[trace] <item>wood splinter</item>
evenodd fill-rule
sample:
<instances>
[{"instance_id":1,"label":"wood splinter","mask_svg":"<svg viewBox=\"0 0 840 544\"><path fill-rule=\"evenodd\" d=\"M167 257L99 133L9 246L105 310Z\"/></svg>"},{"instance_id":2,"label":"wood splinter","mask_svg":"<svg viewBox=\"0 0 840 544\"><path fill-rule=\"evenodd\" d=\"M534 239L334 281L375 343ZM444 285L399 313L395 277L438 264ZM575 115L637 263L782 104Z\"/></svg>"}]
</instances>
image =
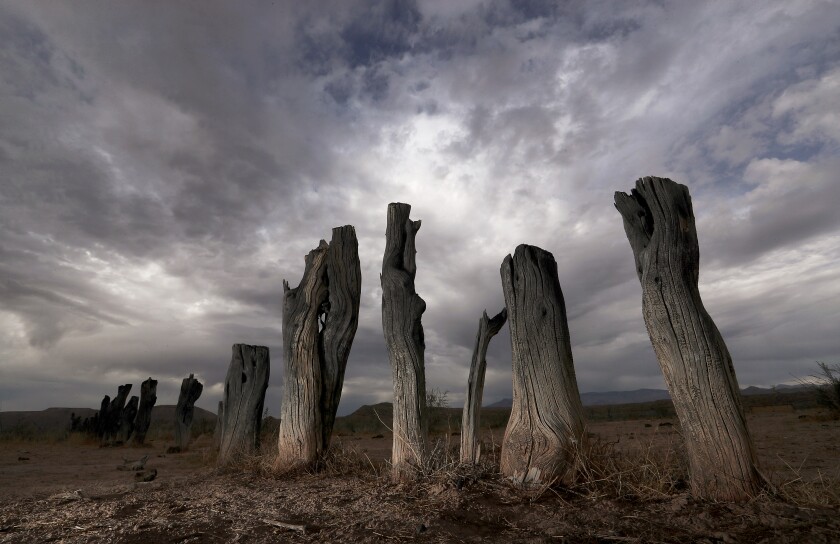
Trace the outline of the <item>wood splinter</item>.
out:
<instances>
[{"instance_id":1,"label":"wood splinter","mask_svg":"<svg viewBox=\"0 0 840 544\"><path fill-rule=\"evenodd\" d=\"M259 520L264 523L275 527L298 531L302 533L306 533L309 529L306 525L300 524L295 524L284 522L272 520L264 519Z\"/></svg>"}]
</instances>

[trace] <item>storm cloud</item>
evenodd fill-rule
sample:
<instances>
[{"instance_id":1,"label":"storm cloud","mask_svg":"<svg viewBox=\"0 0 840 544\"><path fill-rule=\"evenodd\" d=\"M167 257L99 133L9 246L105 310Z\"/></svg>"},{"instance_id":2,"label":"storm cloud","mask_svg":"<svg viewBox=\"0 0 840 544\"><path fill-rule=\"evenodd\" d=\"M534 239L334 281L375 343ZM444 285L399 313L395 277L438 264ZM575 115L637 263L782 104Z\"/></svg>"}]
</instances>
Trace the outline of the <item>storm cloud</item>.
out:
<instances>
[{"instance_id":1,"label":"storm cloud","mask_svg":"<svg viewBox=\"0 0 840 544\"><path fill-rule=\"evenodd\" d=\"M391 397L390 371L381 328L379 283L387 204L398 201L412 203L412 218L424 221L417 238L417 291L425 299L426 365L428 386L447 391L454 406L462 400L478 317L502 309L499 264L521 242L540 246L555 254L568 311L574 356L581 392L663 386L663 382L642 321L640 288L613 195L645 175L667 176L690 186L701 248L701 294L728 343L741 385L773 385L810 373L816 360L840 360L840 213L840 11L829 1L707 2L555 2L507 0L265 3L21 2L0 4L0 382L2 410L95 405L121 383L138 383L150 375L159 380L160 403L174 403L181 377L193 372L207 385L198 405L215 410L234 341L268 345L273 361L267 408L277 415L282 377L281 329L282 279L299 282L305 254L336 225L353 224L359 237L363 279L360 325L348 367L341 413ZM485 401L510 395L510 345L506 328L489 347Z\"/></svg>"}]
</instances>

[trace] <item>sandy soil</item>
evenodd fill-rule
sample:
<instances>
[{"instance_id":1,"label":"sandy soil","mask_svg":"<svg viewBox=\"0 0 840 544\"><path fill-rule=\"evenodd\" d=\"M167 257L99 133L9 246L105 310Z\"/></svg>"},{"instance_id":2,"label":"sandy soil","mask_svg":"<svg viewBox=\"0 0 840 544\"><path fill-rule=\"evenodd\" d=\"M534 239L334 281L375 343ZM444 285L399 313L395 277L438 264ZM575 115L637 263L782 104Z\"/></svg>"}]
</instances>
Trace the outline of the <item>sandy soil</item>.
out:
<instances>
[{"instance_id":1,"label":"sandy soil","mask_svg":"<svg viewBox=\"0 0 840 544\"><path fill-rule=\"evenodd\" d=\"M202 436L187 454L163 455L164 443L142 448L99 448L94 445L71 442L0 444L0 542L387 542L402 541L439 542L840 542L840 512L837 508L764 497L743 505L697 502L683 492L642 497L556 488L522 491L486 471L450 468L411 486L394 485L370 468L389 454L390 437L342 437L341 442L361 454L350 457L345 470L334 468L327 473L276 479L245 471L221 472L212 467L211 440ZM762 464L778 484L827 481L840 482L840 421L822 421L806 413L756 414L748 418ZM662 451L680 445L678 428L659 425L661 420L597 423L588 430L623 451ZM137 458L149 453L148 468L158 469L157 480L136 485L132 472L116 471L123 458ZM450 436L454 447L459 437Z\"/></svg>"}]
</instances>

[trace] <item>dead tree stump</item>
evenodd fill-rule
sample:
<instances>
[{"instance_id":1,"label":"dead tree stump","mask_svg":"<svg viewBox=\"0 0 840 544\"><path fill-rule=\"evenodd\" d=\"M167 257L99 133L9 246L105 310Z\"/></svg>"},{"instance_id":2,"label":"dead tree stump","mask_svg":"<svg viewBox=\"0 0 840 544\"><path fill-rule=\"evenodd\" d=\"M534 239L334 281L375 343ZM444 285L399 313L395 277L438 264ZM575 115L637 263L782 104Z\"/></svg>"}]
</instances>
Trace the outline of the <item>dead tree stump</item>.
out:
<instances>
[{"instance_id":1,"label":"dead tree stump","mask_svg":"<svg viewBox=\"0 0 840 544\"><path fill-rule=\"evenodd\" d=\"M328 449L343 386L344 376L350 352L358 325L361 290L361 271L358 250L358 243L354 227L348 225L333 228L327 259L328 299L328 307L322 332L323 350L322 392L321 397L323 436L323 448Z\"/></svg>"},{"instance_id":2,"label":"dead tree stump","mask_svg":"<svg viewBox=\"0 0 840 544\"><path fill-rule=\"evenodd\" d=\"M223 406L228 407L223 412L221 427L221 437L218 464L223 465L234 462L243 454L255 452L259 448L260 431L265 395L268 385L270 366L268 347L234 344L232 348L232 356L225 382Z\"/></svg>"},{"instance_id":3,"label":"dead tree stump","mask_svg":"<svg viewBox=\"0 0 840 544\"><path fill-rule=\"evenodd\" d=\"M109 395L105 395L100 405L100 409L95 418L95 435L101 440L103 440L105 435L108 409L110 405L110 399Z\"/></svg>"},{"instance_id":4,"label":"dead tree stump","mask_svg":"<svg viewBox=\"0 0 840 544\"><path fill-rule=\"evenodd\" d=\"M480 415L486 369L486 354L490 341L501 329L507 319L507 309L503 310L491 319L487 317L486 309L480 319L474 347L462 417L460 455L461 462L475 464L479 462L480 454L480 446L478 438Z\"/></svg>"},{"instance_id":5,"label":"dead tree stump","mask_svg":"<svg viewBox=\"0 0 840 544\"><path fill-rule=\"evenodd\" d=\"M559 283L556 262L552 254L535 246L519 245L512 258L509 254L501 265L502 284L509 320L512 351L513 383L513 401L511 415L503 440L500 464L501 473L519 483L538 484L555 480L566 481L573 475L575 452L584 436L583 412L574 369L564 299Z\"/></svg>"},{"instance_id":6,"label":"dead tree stump","mask_svg":"<svg viewBox=\"0 0 840 544\"><path fill-rule=\"evenodd\" d=\"M139 445L144 444L146 435L151 423L151 413L157 399L156 394L157 381L150 377L141 383L140 399L136 417L134 423L134 434L132 440L134 444Z\"/></svg>"},{"instance_id":7,"label":"dead tree stump","mask_svg":"<svg viewBox=\"0 0 840 544\"><path fill-rule=\"evenodd\" d=\"M132 396L122 411L119 425L118 440L124 443L128 442L134 430L134 424L135 418L138 412L139 396Z\"/></svg>"},{"instance_id":8,"label":"dead tree stump","mask_svg":"<svg viewBox=\"0 0 840 544\"><path fill-rule=\"evenodd\" d=\"M684 433L689 460L692 492L695 496L719 500L743 500L755 495L764 485L757 466L757 459L747 426L731 357L720 333L703 305L698 288L699 270L699 248L691 199L687 187L665 178L646 177L638 180L630 195L617 191L614 204L623 217L624 227L634 255L637 273L642 287L643 317Z\"/></svg>"},{"instance_id":9,"label":"dead tree stump","mask_svg":"<svg viewBox=\"0 0 840 544\"><path fill-rule=\"evenodd\" d=\"M384 334L392 370L394 392L393 413L392 476L397 480L413 479L417 467L424 465L427 449L428 419L426 411L426 398L424 356L425 345L421 318L425 308L425 303L415 290L416 261L415 236L421 225L421 221L412 221L409 217L411 206L403 203L391 203L388 207L385 249L381 276L382 296L382 318Z\"/></svg>"},{"instance_id":10,"label":"dead tree stump","mask_svg":"<svg viewBox=\"0 0 840 544\"><path fill-rule=\"evenodd\" d=\"M112 442L116 441L120 428L120 424L123 410L133 384L126 384L118 387L118 393L111 401L107 408L104 429L104 441L108 442Z\"/></svg>"},{"instance_id":11,"label":"dead tree stump","mask_svg":"<svg viewBox=\"0 0 840 544\"><path fill-rule=\"evenodd\" d=\"M320 408L322 381L321 317L325 311L328 298L326 266L328 259L328 244L323 239L318 248L311 251L306 257L303 277L298 287L290 290L288 282L284 280L283 337L285 371L278 441L278 457L274 468L283 471L310 465L316 461L324 449L322 412Z\"/></svg>"},{"instance_id":12,"label":"dead tree stump","mask_svg":"<svg viewBox=\"0 0 840 544\"><path fill-rule=\"evenodd\" d=\"M361 291L361 274L355 229L350 225L334 228L330 245L322 240L320 245L307 256L304 275L299 286L291 290L285 281L283 329L285 364L284 392L278 441L279 451L276 469L286 470L315 463L328 448L341 394L348 357L357 328Z\"/></svg>"},{"instance_id":13,"label":"dead tree stump","mask_svg":"<svg viewBox=\"0 0 840 544\"><path fill-rule=\"evenodd\" d=\"M191 428L194 412L194 404L200 396L203 390L203 385L191 373L188 378L183 379L175 412L175 447L182 451L186 451L191 437Z\"/></svg>"}]
</instances>

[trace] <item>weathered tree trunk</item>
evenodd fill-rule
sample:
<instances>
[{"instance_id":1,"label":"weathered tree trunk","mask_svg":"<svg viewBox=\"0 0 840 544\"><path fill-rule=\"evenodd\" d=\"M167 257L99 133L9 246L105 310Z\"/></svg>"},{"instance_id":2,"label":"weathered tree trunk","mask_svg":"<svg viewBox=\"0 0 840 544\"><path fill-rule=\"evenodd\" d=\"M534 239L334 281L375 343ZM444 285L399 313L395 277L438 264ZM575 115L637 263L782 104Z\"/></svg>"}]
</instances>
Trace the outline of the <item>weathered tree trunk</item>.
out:
<instances>
[{"instance_id":1,"label":"weathered tree trunk","mask_svg":"<svg viewBox=\"0 0 840 544\"><path fill-rule=\"evenodd\" d=\"M220 449L221 445L222 436L224 431L223 422L224 424L224 401L219 401L218 405L217 414L217 418L216 425L214 431L214 446L217 450Z\"/></svg>"},{"instance_id":2,"label":"weathered tree trunk","mask_svg":"<svg viewBox=\"0 0 840 544\"><path fill-rule=\"evenodd\" d=\"M504 309L490 320L485 310L479 321L479 326L474 347L462 417L460 457L462 463L478 463L480 456L480 446L478 438L480 415L486 368L486 354L490 341L500 330L507 319L507 310Z\"/></svg>"},{"instance_id":3,"label":"weathered tree trunk","mask_svg":"<svg viewBox=\"0 0 840 544\"><path fill-rule=\"evenodd\" d=\"M111 401L107 409L104 438L105 442L112 442L116 440L119 432L122 414L127 399L133 384L126 384L118 387L118 394Z\"/></svg>"},{"instance_id":4,"label":"weathered tree trunk","mask_svg":"<svg viewBox=\"0 0 840 544\"><path fill-rule=\"evenodd\" d=\"M137 396L132 396L124 408L121 413L118 436L118 440L124 443L127 443L134 429L134 421L138 411L139 397Z\"/></svg>"},{"instance_id":5,"label":"weathered tree trunk","mask_svg":"<svg viewBox=\"0 0 840 544\"><path fill-rule=\"evenodd\" d=\"M358 253L358 244L354 227L347 225L333 229L327 259L328 297L328 310L321 335L323 340L322 381L322 390L321 399L323 435L323 447L328 449L342 390L345 372L350 351L358 325L361 290L361 271Z\"/></svg>"},{"instance_id":6,"label":"weathered tree trunk","mask_svg":"<svg viewBox=\"0 0 840 544\"><path fill-rule=\"evenodd\" d=\"M330 245L322 240L320 246L307 256L304 275L299 286L291 290L285 281L283 330L285 363L284 392L279 437L278 469L283 470L309 465L318 460L328 448L340 398L347 361L357 327L361 290L361 276L357 241L354 228L350 225L334 228Z\"/></svg>"},{"instance_id":7,"label":"weathered tree trunk","mask_svg":"<svg viewBox=\"0 0 840 544\"><path fill-rule=\"evenodd\" d=\"M194 404L200 396L203 390L203 386L191 373L188 378L183 379L175 412L175 440L176 446L181 452L187 449L191 436L191 428L194 412Z\"/></svg>"},{"instance_id":8,"label":"weathered tree trunk","mask_svg":"<svg viewBox=\"0 0 840 544\"><path fill-rule=\"evenodd\" d=\"M762 488L763 480L758 470L756 456L746 423L731 357L717 328L703 305L698 288L699 270L699 249L691 200L687 187L664 178L648 177L638 180L630 195L617 191L614 204L623 217L625 230L634 255L637 273L642 287L644 320L682 426L689 457L692 493L696 496L720 500L743 500L755 495Z\"/></svg>"},{"instance_id":9,"label":"weathered tree trunk","mask_svg":"<svg viewBox=\"0 0 840 544\"><path fill-rule=\"evenodd\" d=\"M110 405L110 399L109 395L105 395L100 405L100 410L95 416L95 425L94 423L96 437L103 441L107 425L107 419L108 409Z\"/></svg>"},{"instance_id":10,"label":"weathered tree trunk","mask_svg":"<svg viewBox=\"0 0 840 544\"><path fill-rule=\"evenodd\" d=\"M520 483L535 484L549 482L555 479L564 482L573 476L575 451L584 437L583 412L574 369L564 300L558 278L556 261L551 253L533 246L519 245L513 256L507 255L501 266L502 283L509 320L512 351L513 383L513 401L511 414L502 445L500 468L503 474Z\"/></svg>"},{"instance_id":11,"label":"weathered tree trunk","mask_svg":"<svg viewBox=\"0 0 840 544\"><path fill-rule=\"evenodd\" d=\"M221 425L222 432L218 460L220 466L236 461L243 453L252 453L259 448L260 431L265 395L268 385L270 367L269 348L262 346L254 346L235 343L232 347L232 358L225 382L223 404L225 408Z\"/></svg>"},{"instance_id":12,"label":"weathered tree trunk","mask_svg":"<svg viewBox=\"0 0 840 544\"><path fill-rule=\"evenodd\" d=\"M328 259L328 244L323 239L320 245L306 256L304 275L298 287L290 290L288 282L284 280L283 336L285 370L278 442L278 454L275 469L283 471L310 465L315 462L324 450L323 421L320 403L322 388L322 347L320 335L320 316L324 313L328 295L326 267Z\"/></svg>"},{"instance_id":13,"label":"weathered tree trunk","mask_svg":"<svg viewBox=\"0 0 840 544\"><path fill-rule=\"evenodd\" d=\"M416 467L420 467L425 461L427 449L428 419L426 411L426 398L424 356L425 345L421 318L425 308L425 303L415 290L416 261L415 236L421 225L421 221L411 221L409 217L411 206L403 203L390 203L388 209L385 249L381 276L382 296L382 318L384 334L392 370L394 391L393 416L392 474L395 480L412 479L416 473Z\"/></svg>"},{"instance_id":14,"label":"weathered tree trunk","mask_svg":"<svg viewBox=\"0 0 840 544\"><path fill-rule=\"evenodd\" d=\"M134 444L139 445L144 444L146 435L150 426L152 410L157 400L156 393L157 381L150 377L141 384L140 402L134 424L134 434L132 440Z\"/></svg>"}]
</instances>

